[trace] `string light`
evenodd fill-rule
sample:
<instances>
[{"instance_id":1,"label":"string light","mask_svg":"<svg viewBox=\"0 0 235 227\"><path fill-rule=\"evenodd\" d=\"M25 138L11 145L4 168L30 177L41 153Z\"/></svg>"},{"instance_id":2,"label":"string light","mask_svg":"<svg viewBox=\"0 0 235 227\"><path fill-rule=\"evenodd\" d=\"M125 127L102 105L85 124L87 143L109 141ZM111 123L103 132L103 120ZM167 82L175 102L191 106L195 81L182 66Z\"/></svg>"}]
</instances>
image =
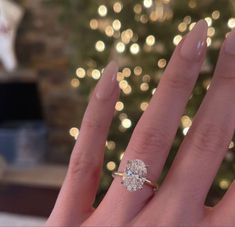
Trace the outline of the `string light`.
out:
<instances>
[{"instance_id":1,"label":"string light","mask_svg":"<svg viewBox=\"0 0 235 227\"><path fill-rule=\"evenodd\" d=\"M131 72L130 68L124 67L126 68L123 68L122 72L125 78L126 77L130 77L131 76Z\"/></svg>"},{"instance_id":2,"label":"string light","mask_svg":"<svg viewBox=\"0 0 235 227\"><path fill-rule=\"evenodd\" d=\"M212 18L210 17L206 17L205 20L210 28L211 24L212 26Z\"/></svg>"},{"instance_id":3,"label":"string light","mask_svg":"<svg viewBox=\"0 0 235 227\"><path fill-rule=\"evenodd\" d=\"M222 179L219 183L219 187L224 190L228 189L229 185L230 185L230 181L227 179Z\"/></svg>"},{"instance_id":4,"label":"string light","mask_svg":"<svg viewBox=\"0 0 235 227\"><path fill-rule=\"evenodd\" d=\"M191 127L192 123L192 121L190 117L186 115L185 115L181 117L181 123L183 127L183 128L187 128Z\"/></svg>"},{"instance_id":5,"label":"string light","mask_svg":"<svg viewBox=\"0 0 235 227\"><path fill-rule=\"evenodd\" d=\"M146 74L142 77L143 82L150 82L151 78L150 75Z\"/></svg>"},{"instance_id":6,"label":"string light","mask_svg":"<svg viewBox=\"0 0 235 227\"><path fill-rule=\"evenodd\" d=\"M155 43L155 37L152 35L150 35L146 37L146 44L149 46L153 46Z\"/></svg>"},{"instance_id":7,"label":"string light","mask_svg":"<svg viewBox=\"0 0 235 227\"><path fill-rule=\"evenodd\" d=\"M125 47L126 48L124 43L123 42L119 42L116 44L116 48L117 52L122 53L125 51Z\"/></svg>"},{"instance_id":8,"label":"string light","mask_svg":"<svg viewBox=\"0 0 235 227\"><path fill-rule=\"evenodd\" d=\"M101 77L101 73L98 69L94 69L94 71L93 69L91 74L93 79L97 80Z\"/></svg>"},{"instance_id":9,"label":"string light","mask_svg":"<svg viewBox=\"0 0 235 227\"><path fill-rule=\"evenodd\" d=\"M196 22L194 22L190 24L189 27L189 31L191 31L196 24Z\"/></svg>"},{"instance_id":10,"label":"string light","mask_svg":"<svg viewBox=\"0 0 235 227\"><path fill-rule=\"evenodd\" d=\"M126 129L130 128L132 124L131 120L127 118L125 120L124 118L121 122L121 125Z\"/></svg>"},{"instance_id":11,"label":"string light","mask_svg":"<svg viewBox=\"0 0 235 227\"><path fill-rule=\"evenodd\" d=\"M235 148L234 147L234 142L232 140L229 145L229 149Z\"/></svg>"},{"instance_id":12,"label":"string light","mask_svg":"<svg viewBox=\"0 0 235 227\"><path fill-rule=\"evenodd\" d=\"M124 152L121 152L119 159L120 160L122 160L123 156L124 156Z\"/></svg>"},{"instance_id":13,"label":"string light","mask_svg":"<svg viewBox=\"0 0 235 227\"><path fill-rule=\"evenodd\" d=\"M215 28L213 27L209 27L208 30L207 34L210 38L211 37L215 35Z\"/></svg>"},{"instance_id":14,"label":"string light","mask_svg":"<svg viewBox=\"0 0 235 227\"><path fill-rule=\"evenodd\" d=\"M131 45L130 48L130 52L135 55L139 53L140 49L139 45L136 43L135 43Z\"/></svg>"},{"instance_id":15,"label":"string light","mask_svg":"<svg viewBox=\"0 0 235 227\"><path fill-rule=\"evenodd\" d=\"M181 32L185 32L187 28L187 23L183 22L181 22L178 26L178 30Z\"/></svg>"},{"instance_id":16,"label":"string light","mask_svg":"<svg viewBox=\"0 0 235 227\"><path fill-rule=\"evenodd\" d=\"M111 171L115 170L116 166L115 162L111 161L106 164L106 168L110 171Z\"/></svg>"},{"instance_id":17,"label":"string light","mask_svg":"<svg viewBox=\"0 0 235 227\"><path fill-rule=\"evenodd\" d=\"M98 52L103 52L105 49L105 43L102 41L100 40L96 42L95 47Z\"/></svg>"},{"instance_id":18,"label":"string light","mask_svg":"<svg viewBox=\"0 0 235 227\"><path fill-rule=\"evenodd\" d=\"M118 101L115 106L115 109L118 111L122 111L124 108L124 103L120 101Z\"/></svg>"},{"instance_id":19,"label":"string light","mask_svg":"<svg viewBox=\"0 0 235 227\"><path fill-rule=\"evenodd\" d=\"M95 19L91 19L90 21L90 25L89 23L91 29L94 30L96 30L98 27L98 21Z\"/></svg>"},{"instance_id":20,"label":"string light","mask_svg":"<svg viewBox=\"0 0 235 227\"><path fill-rule=\"evenodd\" d=\"M80 85L80 81L78 79L74 78L71 80L71 86L75 88L78 88Z\"/></svg>"},{"instance_id":21,"label":"string light","mask_svg":"<svg viewBox=\"0 0 235 227\"><path fill-rule=\"evenodd\" d=\"M154 88L151 93L153 94L151 95L154 95L156 91L156 88Z\"/></svg>"},{"instance_id":22,"label":"string light","mask_svg":"<svg viewBox=\"0 0 235 227\"><path fill-rule=\"evenodd\" d=\"M140 88L141 91L146 91L150 88L149 87L148 83L144 82L145 83L141 83Z\"/></svg>"},{"instance_id":23,"label":"string light","mask_svg":"<svg viewBox=\"0 0 235 227\"><path fill-rule=\"evenodd\" d=\"M79 129L75 127L73 127L69 130L69 134L73 137L75 138L73 139L77 139L79 134Z\"/></svg>"},{"instance_id":24,"label":"string light","mask_svg":"<svg viewBox=\"0 0 235 227\"><path fill-rule=\"evenodd\" d=\"M143 4L145 8L149 8L153 5L153 1L151 0L144 0L143 3Z\"/></svg>"},{"instance_id":25,"label":"string light","mask_svg":"<svg viewBox=\"0 0 235 227\"><path fill-rule=\"evenodd\" d=\"M178 45L181 40L182 40L182 36L180 35L176 35L173 39L173 43L174 45Z\"/></svg>"},{"instance_id":26,"label":"string light","mask_svg":"<svg viewBox=\"0 0 235 227\"><path fill-rule=\"evenodd\" d=\"M235 18L231 18L229 19L227 24L230 29L234 28L235 26Z\"/></svg>"},{"instance_id":27,"label":"string light","mask_svg":"<svg viewBox=\"0 0 235 227\"><path fill-rule=\"evenodd\" d=\"M105 28L105 33L108 37L112 37L114 33L113 27L109 25Z\"/></svg>"},{"instance_id":28,"label":"string light","mask_svg":"<svg viewBox=\"0 0 235 227\"><path fill-rule=\"evenodd\" d=\"M211 44L212 43L212 39L209 37L207 37L207 46L209 47Z\"/></svg>"},{"instance_id":29,"label":"string light","mask_svg":"<svg viewBox=\"0 0 235 227\"><path fill-rule=\"evenodd\" d=\"M187 135L188 131L190 127L185 127L183 130L183 135Z\"/></svg>"},{"instance_id":30,"label":"string light","mask_svg":"<svg viewBox=\"0 0 235 227\"><path fill-rule=\"evenodd\" d=\"M147 108L149 104L147 103L149 102L142 102L140 105L140 109L143 111L145 111Z\"/></svg>"},{"instance_id":31,"label":"string light","mask_svg":"<svg viewBox=\"0 0 235 227\"><path fill-rule=\"evenodd\" d=\"M121 26L121 22L117 19L115 19L112 24L114 30L118 31L119 29L120 31Z\"/></svg>"},{"instance_id":32,"label":"string light","mask_svg":"<svg viewBox=\"0 0 235 227\"><path fill-rule=\"evenodd\" d=\"M76 73L77 77L82 78L84 78L86 74L85 69L80 67L78 69L77 67Z\"/></svg>"},{"instance_id":33,"label":"string light","mask_svg":"<svg viewBox=\"0 0 235 227\"><path fill-rule=\"evenodd\" d=\"M197 4L195 0L190 0L188 4L189 7L193 9L196 8Z\"/></svg>"},{"instance_id":34,"label":"string light","mask_svg":"<svg viewBox=\"0 0 235 227\"><path fill-rule=\"evenodd\" d=\"M212 12L212 18L215 20L219 19L220 15L220 12L217 10L216 10Z\"/></svg>"},{"instance_id":35,"label":"string light","mask_svg":"<svg viewBox=\"0 0 235 227\"><path fill-rule=\"evenodd\" d=\"M111 141L106 141L106 146L108 149L109 150L114 150L116 147L116 143L115 142L110 140Z\"/></svg>"},{"instance_id":36,"label":"string light","mask_svg":"<svg viewBox=\"0 0 235 227\"><path fill-rule=\"evenodd\" d=\"M142 6L140 4L136 4L133 9L136 14L141 14L142 10Z\"/></svg>"},{"instance_id":37,"label":"string light","mask_svg":"<svg viewBox=\"0 0 235 227\"><path fill-rule=\"evenodd\" d=\"M98 8L98 13L101 17L105 17L106 16L108 11L106 6L104 5L100 5Z\"/></svg>"},{"instance_id":38,"label":"string light","mask_svg":"<svg viewBox=\"0 0 235 227\"><path fill-rule=\"evenodd\" d=\"M166 59L162 58L163 59L159 59L158 62L158 67L160 68L164 68L166 65Z\"/></svg>"},{"instance_id":39,"label":"string light","mask_svg":"<svg viewBox=\"0 0 235 227\"><path fill-rule=\"evenodd\" d=\"M142 73L142 68L140 66L136 66L134 69L134 73L136 76L140 76Z\"/></svg>"},{"instance_id":40,"label":"string light","mask_svg":"<svg viewBox=\"0 0 235 227\"><path fill-rule=\"evenodd\" d=\"M113 5L113 9L115 13L120 13L123 7L122 3L120 2L115 2Z\"/></svg>"}]
</instances>

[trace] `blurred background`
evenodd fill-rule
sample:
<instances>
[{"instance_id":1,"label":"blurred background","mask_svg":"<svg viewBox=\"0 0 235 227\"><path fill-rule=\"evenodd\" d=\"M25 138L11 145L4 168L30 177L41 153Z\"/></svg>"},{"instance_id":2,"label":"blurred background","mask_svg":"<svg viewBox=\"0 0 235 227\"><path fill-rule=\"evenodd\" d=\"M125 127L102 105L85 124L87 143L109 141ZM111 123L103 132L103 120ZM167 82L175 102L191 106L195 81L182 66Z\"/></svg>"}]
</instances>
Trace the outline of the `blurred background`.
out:
<instances>
[{"instance_id":1,"label":"blurred background","mask_svg":"<svg viewBox=\"0 0 235 227\"><path fill-rule=\"evenodd\" d=\"M175 47L186 33L191 30L197 20L204 18L209 26L207 39L208 53L196 86L181 120L174 143L160 181L165 177L179 146L191 125L194 116L209 86L220 46L225 37L235 25L235 2L231 0L179 0L124 0L78 0L0 0L0 162L0 225L41 225L52 209L65 175L69 158L74 144L79 135L79 127L92 90L102 74L102 70L111 58L119 62L120 68L118 79L122 93L116 105L116 111L110 133L106 143L105 158L100 187L97 196L96 206L104 195L112 180L111 174L118 166L133 130L138 120L147 107ZM214 205L223 195L235 176L234 141L231 141L230 146L207 199L207 205Z\"/></svg>"}]
</instances>

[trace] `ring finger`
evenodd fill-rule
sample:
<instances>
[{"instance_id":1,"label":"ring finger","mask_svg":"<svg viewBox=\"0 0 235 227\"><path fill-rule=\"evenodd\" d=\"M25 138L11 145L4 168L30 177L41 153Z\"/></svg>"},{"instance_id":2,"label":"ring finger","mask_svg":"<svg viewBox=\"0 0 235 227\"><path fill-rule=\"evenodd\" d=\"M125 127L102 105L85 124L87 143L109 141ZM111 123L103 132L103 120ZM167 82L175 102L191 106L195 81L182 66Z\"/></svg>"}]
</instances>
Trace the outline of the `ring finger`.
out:
<instances>
[{"instance_id":1,"label":"ring finger","mask_svg":"<svg viewBox=\"0 0 235 227\"><path fill-rule=\"evenodd\" d=\"M205 55L206 45L207 26L205 21L200 20L194 28L177 47L171 59L156 91L152 99L148 108L141 118L135 129L130 142L120 165L120 171L124 169L128 160L137 159L143 160L149 167L149 171L148 178L154 182L159 176L168 154L171 145L178 127L179 121L197 78ZM128 192L120 183L122 179L116 178L113 182L110 189L103 200L99 207L93 215L94 219L97 215L105 217L102 223L108 222L108 220L116 220L117 215L120 223L114 223L119 225L133 218L147 202L152 195L152 189L148 187L144 186L143 190L132 193ZM107 210L113 210L108 218L106 216ZM175 111L168 111L171 109Z\"/></svg>"}]
</instances>

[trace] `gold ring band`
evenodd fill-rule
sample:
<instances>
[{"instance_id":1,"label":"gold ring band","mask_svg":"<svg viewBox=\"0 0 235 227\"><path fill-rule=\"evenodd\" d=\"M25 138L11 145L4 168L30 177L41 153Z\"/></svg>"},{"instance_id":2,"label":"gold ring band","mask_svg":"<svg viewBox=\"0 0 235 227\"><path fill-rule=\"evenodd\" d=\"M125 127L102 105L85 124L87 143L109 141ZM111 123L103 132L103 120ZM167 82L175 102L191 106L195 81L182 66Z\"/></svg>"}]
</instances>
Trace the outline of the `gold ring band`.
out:
<instances>
[{"instance_id":1,"label":"gold ring band","mask_svg":"<svg viewBox=\"0 0 235 227\"><path fill-rule=\"evenodd\" d=\"M144 183L149 186L153 188L154 191L157 191L159 187L157 183L153 183L153 182L145 178L144 179ZM124 173L122 172L113 172L112 175L113 177L120 176L118 177L123 177L124 175Z\"/></svg>"}]
</instances>

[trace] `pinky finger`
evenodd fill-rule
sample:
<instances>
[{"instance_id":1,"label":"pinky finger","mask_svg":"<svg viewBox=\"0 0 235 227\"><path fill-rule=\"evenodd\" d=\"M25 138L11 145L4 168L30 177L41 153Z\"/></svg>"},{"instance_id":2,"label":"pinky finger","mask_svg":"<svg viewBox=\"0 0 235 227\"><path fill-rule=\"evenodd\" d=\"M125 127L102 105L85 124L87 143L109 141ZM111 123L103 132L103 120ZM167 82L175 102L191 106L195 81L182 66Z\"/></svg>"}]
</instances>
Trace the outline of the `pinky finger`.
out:
<instances>
[{"instance_id":1,"label":"pinky finger","mask_svg":"<svg viewBox=\"0 0 235 227\"><path fill-rule=\"evenodd\" d=\"M119 87L116 79L118 68L115 62L111 62L105 69L102 77L94 91L84 116L82 123L79 137L71 156L69 167L67 175L52 213L47 223L47 226L78 226L91 214L93 210L92 206L94 201L99 183L100 174L103 162L104 149L109 127L113 117L114 109L119 93Z\"/></svg>"}]
</instances>

